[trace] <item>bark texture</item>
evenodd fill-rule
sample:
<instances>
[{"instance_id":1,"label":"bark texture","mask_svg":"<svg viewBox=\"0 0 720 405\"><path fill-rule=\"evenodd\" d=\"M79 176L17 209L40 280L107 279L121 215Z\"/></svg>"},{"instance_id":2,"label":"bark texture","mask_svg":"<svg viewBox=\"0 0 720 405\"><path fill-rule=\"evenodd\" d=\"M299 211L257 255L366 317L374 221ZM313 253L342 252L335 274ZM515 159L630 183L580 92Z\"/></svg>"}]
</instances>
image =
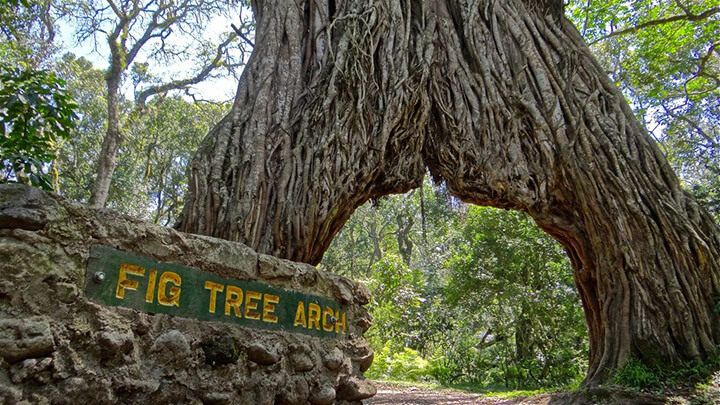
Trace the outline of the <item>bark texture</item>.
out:
<instances>
[{"instance_id":1,"label":"bark texture","mask_svg":"<svg viewBox=\"0 0 720 405\"><path fill-rule=\"evenodd\" d=\"M107 90L107 128L98 160L97 174L94 182L89 201L89 205L94 208L104 208L108 198L112 178L116 165L117 155L122 139L122 133L120 127L120 115L119 111L120 97L120 84L122 80L122 75L126 65L123 60L123 53L116 41L117 34L115 38L111 37L108 42L111 51L110 66L105 75Z\"/></svg>"},{"instance_id":2,"label":"bark texture","mask_svg":"<svg viewBox=\"0 0 720 405\"><path fill-rule=\"evenodd\" d=\"M446 181L450 191L467 202L526 211L548 232L565 246L572 261L589 328L591 350L587 384L598 384L632 355L648 363L677 364L710 356L720 341L720 319L714 309L720 289L720 228L682 189L661 153L635 118L616 87L608 79L573 26L562 15L561 1L504 0L306 1L293 3L266 0L254 2L257 27L256 49L246 69L231 113L209 134L192 163L189 191L179 229L239 241L263 253L315 264L354 209L368 199L417 187L426 170Z\"/></svg>"}]
</instances>

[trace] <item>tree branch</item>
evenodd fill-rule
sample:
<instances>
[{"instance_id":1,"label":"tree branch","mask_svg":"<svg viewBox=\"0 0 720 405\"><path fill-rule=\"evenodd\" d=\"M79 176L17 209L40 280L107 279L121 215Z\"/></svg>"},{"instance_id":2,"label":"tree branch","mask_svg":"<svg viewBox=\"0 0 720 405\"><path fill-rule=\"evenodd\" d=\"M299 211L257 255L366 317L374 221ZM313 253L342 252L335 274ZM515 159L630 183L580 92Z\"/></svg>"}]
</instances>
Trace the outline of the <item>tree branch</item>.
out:
<instances>
[{"instance_id":1,"label":"tree branch","mask_svg":"<svg viewBox=\"0 0 720 405\"><path fill-rule=\"evenodd\" d=\"M588 44L590 45L594 45L598 43L614 37L635 33L646 28L680 21L688 21L692 22L704 20L716 14L720 13L720 7L714 7L700 14L691 14L689 13L681 15L676 15L669 17L650 21L628 28L614 31L609 34Z\"/></svg>"},{"instance_id":2,"label":"tree branch","mask_svg":"<svg viewBox=\"0 0 720 405\"><path fill-rule=\"evenodd\" d=\"M165 93L172 90L177 90L185 88L194 84L200 83L204 80L211 74L213 70L220 66L223 54L225 49L237 36L235 33L231 33L225 41L218 45L215 57L196 75L190 78L180 80L176 80L160 85L150 87L142 91L136 98L137 104L142 108L145 104L147 99L154 95Z\"/></svg>"},{"instance_id":3,"label":"tree branch","mask_svg":"<svg viewBox=\"0 0 720 405\"><path fill-rule=\"evenodd\" d=\"M235 25L231 23L231 26L237 35L252 47L254 48L254 44L247 36L242 33L240 29L235 26Z\"/></svg>"}]
</instances>

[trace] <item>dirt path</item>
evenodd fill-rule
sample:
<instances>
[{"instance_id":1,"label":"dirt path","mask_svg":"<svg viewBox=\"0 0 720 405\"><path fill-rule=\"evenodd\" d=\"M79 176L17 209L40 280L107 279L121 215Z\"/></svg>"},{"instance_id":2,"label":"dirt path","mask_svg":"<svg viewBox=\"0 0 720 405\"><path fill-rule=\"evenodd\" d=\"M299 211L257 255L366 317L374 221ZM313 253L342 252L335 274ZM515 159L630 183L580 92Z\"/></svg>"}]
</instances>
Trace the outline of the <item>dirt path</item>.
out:
<instances>
[{"instance_id":1,"label":"dirt path","mask_svg":"<svg viewBox=\"0 0 720 405\"><path fill-rule=\"evenodd\" d=\"M374 405L401 404L424 405L446 404L449 405L548 405L551 396L546 394L535 397L525 398L506 399L487 396L455 390L447 389L435 389L424 387L403 386L385 383L376 383L378 390L377 395L369 400L365 400L363 404Z\"/></svg>"}]
</instances>

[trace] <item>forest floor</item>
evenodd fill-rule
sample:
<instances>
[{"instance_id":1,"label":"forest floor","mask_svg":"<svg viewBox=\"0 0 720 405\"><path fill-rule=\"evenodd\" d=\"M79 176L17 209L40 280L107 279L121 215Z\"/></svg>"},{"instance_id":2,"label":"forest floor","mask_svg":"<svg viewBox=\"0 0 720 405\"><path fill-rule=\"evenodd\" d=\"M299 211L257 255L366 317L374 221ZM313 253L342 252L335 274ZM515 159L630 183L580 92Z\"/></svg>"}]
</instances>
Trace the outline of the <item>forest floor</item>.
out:
<instances>
[{"instance_id":1,"label":"forest floor","mask_svg":"<svg viewBox=\"0 0 720 405\"><path fill-rule=\"evenodd\" d=\"M400 404L417 405L556 405L579 404L608 404L687 405L720 405L720 372L711 380L692 389L681 389L675 392L666 391L658 396L649 393L630 391L614 387L600 388L586 391L578 397L579 392L560 391L556 392L524 391L489 393L485 394L429 385L389 382L375 382L378 390L376 396L362 402L367 405L396 405Z\"/></svg>"},{"instance_id":2,"label":"forest floor","mask_svg":"<svg viewBox=\"0 0 720 405\"><path fill-rule=\"evenodd\" d=\"M376 382L378 391L376 396L363 402L368 405L387 405L394 404L433 405L437 404L458 405L549 405L552 395L548 393L531 393L525 394L521 393L503 394L480 394L448 388L442 388L430 386L420 386L386 382Z\"/></svg>"}]
</instances>

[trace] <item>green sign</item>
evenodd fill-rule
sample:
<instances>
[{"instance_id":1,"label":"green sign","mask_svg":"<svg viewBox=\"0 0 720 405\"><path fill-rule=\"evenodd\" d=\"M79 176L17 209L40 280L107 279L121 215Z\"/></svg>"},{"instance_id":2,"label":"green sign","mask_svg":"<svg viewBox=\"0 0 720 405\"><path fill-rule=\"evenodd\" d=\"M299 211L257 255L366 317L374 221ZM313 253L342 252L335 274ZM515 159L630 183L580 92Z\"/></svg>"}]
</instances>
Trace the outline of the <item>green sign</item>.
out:
<instances>
[{"instance_id":1,"label":"green sign","mask_svg":"<svg viewBox=\"0 0 720 405\"><path fill-rule=\"evenodd\" d=\"M322 337L343 337L347 332L347 321L346 310L336 301L302 292L277 288L263 283L224 278L193 268L174 263L163 262L100 245L92 245L86 274L85 291L88 298L106 305L124 307L152 313L160 313L204 320L232 323L242 326L299 333Z\"/></svg>"}]
</instances>

